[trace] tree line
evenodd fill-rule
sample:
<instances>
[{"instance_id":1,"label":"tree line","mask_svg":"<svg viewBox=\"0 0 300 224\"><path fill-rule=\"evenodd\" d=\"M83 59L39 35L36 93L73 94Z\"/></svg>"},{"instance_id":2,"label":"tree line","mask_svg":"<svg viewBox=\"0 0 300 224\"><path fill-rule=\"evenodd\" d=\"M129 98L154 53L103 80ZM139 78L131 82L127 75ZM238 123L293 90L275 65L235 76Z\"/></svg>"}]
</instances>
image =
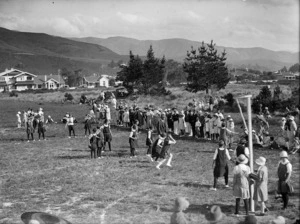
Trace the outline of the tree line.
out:
<instances>
[{"instance_id":1,"label":"tree line","mask_svg":"<svg viewBox=\"0 0 300 224\"><path fill-rule=\"evenodd\" d=\"M121 65L121 70L117 75L117 81L123 81L123 85L132 92L136 89L141 93L145 94L166 93L165 88L169 83L176 85L186 81L186 91L196 92L213 88L218 90L224 88L228 84L230 77L226 62L226 54L225 50L219 54L215 47L217 45L212 41L208 44L201 43L203 44L195 50L192 46L190 51L187 51L187 56L182 64L173 60L166 60L165 57L160 58L156 58L151 44L144 60L138 55L134 55L130 50L129 57L129 62L125 65Z\"/></svg>"}]
</instances>

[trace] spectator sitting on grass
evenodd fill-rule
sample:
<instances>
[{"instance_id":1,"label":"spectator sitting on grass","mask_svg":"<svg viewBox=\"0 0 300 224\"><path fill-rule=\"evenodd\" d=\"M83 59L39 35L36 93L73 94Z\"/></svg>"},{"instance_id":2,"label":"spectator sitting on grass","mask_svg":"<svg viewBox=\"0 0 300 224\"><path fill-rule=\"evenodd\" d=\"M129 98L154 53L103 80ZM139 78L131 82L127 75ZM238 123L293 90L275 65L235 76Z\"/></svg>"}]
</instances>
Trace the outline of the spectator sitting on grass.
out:
<instances>
[{"instance_id":1,"label":"spectator sitting on grass","mask_svg":"<svg viewBox=\"0 0 300 224\"><path fill-rule=\"evenodd\" d=\"M220 207L215 205L213 205L210 210L205 216L205 217L209 224L210 223L223 223L221 222L225 220L224 219L225 215L222 212Z\"/></svg>"},{"instance_id":2,"label":"spectator sitting on grass","mask_svg":"<svg viewBox=\"0 0 300 224\"><path fill-rule=\"evenodd\" d=\"M300 148L300 144L299 137L295 137L294 140L291 151L291 154L295 154Z\"/></svg>"}]
</instances>

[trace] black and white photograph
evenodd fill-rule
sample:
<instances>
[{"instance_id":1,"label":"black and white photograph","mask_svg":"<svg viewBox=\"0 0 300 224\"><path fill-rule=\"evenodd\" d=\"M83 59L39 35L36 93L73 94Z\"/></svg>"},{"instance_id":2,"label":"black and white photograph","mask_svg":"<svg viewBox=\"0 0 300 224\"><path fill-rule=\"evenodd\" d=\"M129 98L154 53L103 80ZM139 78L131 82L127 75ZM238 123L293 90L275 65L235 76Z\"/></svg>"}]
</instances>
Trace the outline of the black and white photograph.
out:
<instances>
[{"instance_id":1,"label":"black and white photograph","mask_svg":"<svg viewBox=\"0 0 300 224\"><path fill-rule=\"evenodd\" d=\"M300 0L0 0L0 224L242 224L300 224L300 102L299 98L300 90Z\"/></svg>"}]
</instances>

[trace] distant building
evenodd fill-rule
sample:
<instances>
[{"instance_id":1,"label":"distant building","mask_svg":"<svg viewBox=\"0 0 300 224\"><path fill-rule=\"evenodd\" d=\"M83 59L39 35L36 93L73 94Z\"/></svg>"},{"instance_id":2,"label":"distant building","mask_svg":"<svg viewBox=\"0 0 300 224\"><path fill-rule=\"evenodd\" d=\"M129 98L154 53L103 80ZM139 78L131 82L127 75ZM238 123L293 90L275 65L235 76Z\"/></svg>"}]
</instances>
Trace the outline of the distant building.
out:
<instances>
[{"instance_id":1,"label":"distant building","mask_svg":"<svg viewBox=\"0 0 300 224\"><path fill-rule=\"evenodd\" d=\"M34 80L37 76L31 73L12 68L11 69L7 69L3 72L0 73L1 80L0 81L0 89L1 93L5 89L9 91L14 91L12 90L20 91L30 89L35 89L36 85L35 86Z\"/></svg>"},{"instance_id":2,"label":"distant building","mask_svg":"<svg viewBox=\"0 0 300 224\"><path fill-rule=\"evenodd\" d=\"M87 86L89 88L105 87L109 87L109 81L111 77L111 76L104 74L99 76L95 74L94 75L86 77L83 78L83 84Z\"/></svg>"},{"instance_id":3,"label":"distant building","mask_svg":"<svg viewBox=\"0 0 300 224\"><path fill-rule=\"evenodd\" d=\"M49 74L51 75L42 75L38 76L35 80L36 89L46 88L47 89L51 89L55 90L61 88L65 86L65 82L62 76L60 75L55 75Z\"/></svg>"}]
</instances>

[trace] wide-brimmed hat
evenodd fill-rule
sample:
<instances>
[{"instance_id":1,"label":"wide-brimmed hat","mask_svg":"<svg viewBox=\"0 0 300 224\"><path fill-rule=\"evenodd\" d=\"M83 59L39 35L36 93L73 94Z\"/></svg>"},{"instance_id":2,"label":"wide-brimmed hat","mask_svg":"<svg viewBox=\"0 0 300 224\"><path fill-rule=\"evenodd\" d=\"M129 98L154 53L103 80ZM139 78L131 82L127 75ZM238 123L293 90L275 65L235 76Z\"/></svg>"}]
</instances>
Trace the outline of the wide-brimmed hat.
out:
<instances>
[{"instance_id":1,"label":"wide-brimmed hat","mask_svg":"<svg viewBox=\"0 0 300 224\"><path fill-rule=\"evenodd\" d=\"M266 161L266 159L265 158L261 156L260 158L259 156L259 158L255 160L255 163L261 166L265 165Z\"/></svg>"},{"instance_id":2,"label":"wide-brimmed hat","mask_svg":"<svg viewBox=\"0 0 300 224\"><path fill-rule=\"evenodd\" d=\"M284 120L285 122L286 118L284 117L283 116L281 120Z\"/></svg>"},{"instance_id":3,"label":"wide-brimmed hat","mask_svg":"<svg viewBox=\"0 0 300 224\"><path fill-rule=\"evenodd\" d=\"M185 199L187 198L181 197L177 197L175 200L175 204L174 209L177 211L182 211L186 210L189 206L189 202Z\"/></svg>"},{"instance_id":4,"label":"wide-brimmed hat","mask_svg":"<svg viewBox=\"0 0 300 224\"><path fill-rule=\"evenodd\" d=\"M21 112L19 110L17 114L21 114Z\"/></svg>"},{"instance_id":5,"label":"wide-brimmed hat","mask_svg":"<svg viewBox=\"0 0 300 224\"><path fill-rule=\"evenodd\" d=\"M280 158L288 158L288 153L285 151L281 151L280 154Z\"/></svg>"},{"instance_id":6,"label":"wide-brimmed hat","mask_svg":"<svg viewBox=\"0 0 300 224\"><path fill-rule=\"evenodd\" d=\"M270 222L272 223L270 224L285 224L286 222L285 223L285 218L282 216L278 216Z\"/></svg>"},{"instance_id":7,"label":"wide-brimmed hat","mask_svg":"<svg viewBox=\"0 0 300 224\"><path fill-rule=\"evenodd\" d=\"M26 212L21 215L21 219L25 224L36 223L61 223L70 224L72 223L64 219L48 213L40 212Z\"/></svg>"},{"instance_id":8,"label":"wide-brimmed hat","mask_svg":"<svg viewBox=\"0 0 300 224\"><path fill-rule=\"evenodd\" d=\"M231 118L231 115L227 115L227 118Z\"/></svg>"},{"instance_id":9,"label":"wide-brimmed hat","mask_svg":"<svg viewBox=\"0 0 300 224\"><path fill-rule=\"evenodd\" d=\"M239 155L239 157L237 159L239 163L243 164L247 164L248 162L248 158L243 154Z\"/></svg>"},{"instance_id":10,"label":"wide-brimmed hat","mask_svg":"<svg viewBox=\"0 0 300 224\"><path fill-rule=\"evenodd\" d=\"M231 122L234 120L231 118L228 120Z\"/></svg>"},{"instance_id":11,"label":"wide-brimmed hat","mask_svg":"<svg viewBox=\"0 0 300 224\"><path fill-rule=\"evenodd\" d=\"M290 116L289 120L290 119L292 121L294 121L294 116Z\"/></svg>"},{"instance_id":12,"label":"wide-brimmed hat","mask_svg":"<svg viewBox=\"0 0 300 224\"><path fill-rule=\"evenodd\" d=\"M215 205L213 205L210 210L205 216L206 220L210 222L211 223L215 223L219 221L223 218L224 214L222 212L220 207Z\"/></svg>"}]
</instances>

